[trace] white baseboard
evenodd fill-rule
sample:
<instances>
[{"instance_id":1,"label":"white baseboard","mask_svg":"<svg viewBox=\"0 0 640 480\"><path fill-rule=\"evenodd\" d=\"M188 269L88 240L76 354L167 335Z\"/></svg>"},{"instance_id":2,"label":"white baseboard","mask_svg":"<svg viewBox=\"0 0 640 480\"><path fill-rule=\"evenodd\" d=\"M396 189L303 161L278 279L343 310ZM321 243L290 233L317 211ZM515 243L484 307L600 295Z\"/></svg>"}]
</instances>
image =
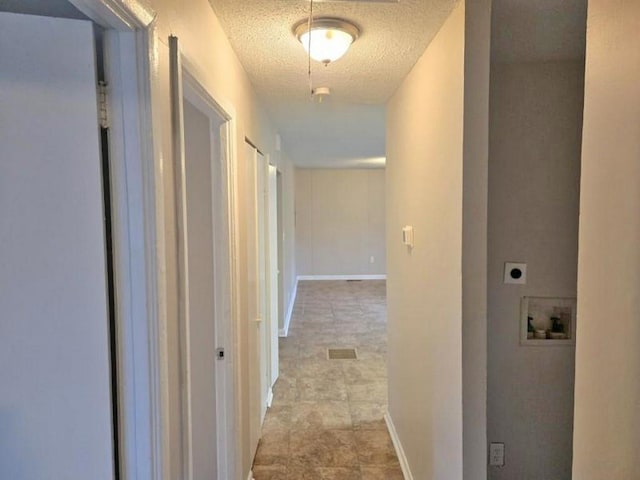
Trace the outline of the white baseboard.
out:
<instances>
[{"instance_id":1,"label":"white baseboard","mask_svg":"<svg viewBox=\"0 0 640 480\"><path fill-rule=\"evenodd\" d=\"M267 404L267 408L270 408L273 402L274 395L272 386L270 387L268 391L266 403Z\"/></svg>"},{"instance_id":2,"label":"white baseboard","mask_svg":"<svg viewBox=\"0 0 640 480\"><path fill-rule=\"evenodd\" d=\"M287 337L291 320L292 315L297 295L298 279L296 279L290 299L285 318L285 323L283 328L279 330L279 337Z\"/></svg>"},{"instance_id":3,"label":"white baseboard","mask_svg":"<svg viewBox=\"0 0 640 480\"><path fill-rule=\"evenodd\" d=\"M405 480L413 480L413 476L409 467L409 465L405 454L399 438L392 420L388 411L384 416L385 422L387 426L393 444L398 457L399 461Z\"/></svg>"},{"instance_id":4,"label":"white baseboard","mask_svg":"<svg viewBox=\"0 0 640 480\"><path fill-rule=\"evenodd\" d=\"M357 274L355 275L300 275L297 277L298 281L303 280L386 280L386 274L362 275Z\"/></svg>"}]
</instances>

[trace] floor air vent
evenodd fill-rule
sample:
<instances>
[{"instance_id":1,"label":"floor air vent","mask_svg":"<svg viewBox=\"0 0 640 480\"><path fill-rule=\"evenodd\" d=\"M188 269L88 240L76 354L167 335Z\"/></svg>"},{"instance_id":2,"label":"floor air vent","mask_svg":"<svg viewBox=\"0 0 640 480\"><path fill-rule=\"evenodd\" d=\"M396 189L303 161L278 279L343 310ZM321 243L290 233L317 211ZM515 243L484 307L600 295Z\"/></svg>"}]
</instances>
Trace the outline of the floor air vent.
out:
<instances>
[{"instance_id":1,"label":"floor air vent","mask_svg":"<svg viewBox=\"0 0 640 480\"><path fill-rule=\"evenodd\" d=\"M329 348L328 351L328 359L357 359L356 350L352 348L338 349L333 349Z\"/></svg>"}]
</instances>

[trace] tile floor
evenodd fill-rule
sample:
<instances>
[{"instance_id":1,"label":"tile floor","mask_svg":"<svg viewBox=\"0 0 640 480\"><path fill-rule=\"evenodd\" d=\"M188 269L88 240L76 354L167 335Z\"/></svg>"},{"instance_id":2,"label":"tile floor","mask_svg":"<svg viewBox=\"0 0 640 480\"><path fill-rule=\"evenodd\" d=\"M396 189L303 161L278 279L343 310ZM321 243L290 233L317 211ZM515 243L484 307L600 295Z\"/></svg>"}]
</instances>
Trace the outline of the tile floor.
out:
<instances>
[{"instance_id":1,"label":"tile floor","mask_svg":"<svg viewBox=\"0 0 640 480\"><path fill-rule=\"evenodd\" d=\"M300 281L288 337L280 339L280 376L274 389L274 401L267 413L253 468L255 480L403 480L403 475L383 418L387 401L386 343L386 305L384 281ZM356 347L358 360L328 360L327 348Z\"/></svg>"}]
</instances>

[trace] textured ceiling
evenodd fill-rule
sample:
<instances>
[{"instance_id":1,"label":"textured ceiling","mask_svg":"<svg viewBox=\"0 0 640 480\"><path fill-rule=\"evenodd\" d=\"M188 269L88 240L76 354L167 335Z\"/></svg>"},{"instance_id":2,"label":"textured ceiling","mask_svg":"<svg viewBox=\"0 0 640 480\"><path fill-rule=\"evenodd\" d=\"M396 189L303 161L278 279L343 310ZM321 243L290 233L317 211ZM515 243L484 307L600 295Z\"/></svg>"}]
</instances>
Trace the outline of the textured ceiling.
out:
<instances>
[{"instance_id":1,"label":"textured ceiling","mask_svg":"<svg viewBox=\"0 0 640 480\"><path fill-rule=\"evenodd\" d=\"M312 61L313 87L326 86L331 88L331 96L321 104L313 103L310 98L307 55L292 32L293 25L309 16L310 1L303 0L209 0L238 56L282 137L284 148L296 164L304 166L372 166L371 158L383 157L385 153L384 104L414 65L458 0L402 0L398 3L333 1L314 2L314 16L333 16L350 20L360 28L361 35L344 57L326 67Z\"/></svg>"},{"instance_id":2,"label":"textured ceiling","mask_svg":"<svg viewBox=\"0 0 640 480\"><path fill-rule=\"evenodd\" d=\"M424 51L458 0L401 0L396 3L379 1L314 1L314 16L334 16L353 21L361 30L361 35L344 57L327 67L312 61L313 87L329 86L333 94L321 104L312 103L307 73L308 61L306 53L292 33L292 26L309 15L310 0L209 0L261 99L278 128L286 151L296 164L309 167L370 166L380 165L374 158L385 157L385 118L384 105ZM587 0L493 0L492 23L492 59L499 61L549 61L584 58Z\"/></svg>"}]
</instances>

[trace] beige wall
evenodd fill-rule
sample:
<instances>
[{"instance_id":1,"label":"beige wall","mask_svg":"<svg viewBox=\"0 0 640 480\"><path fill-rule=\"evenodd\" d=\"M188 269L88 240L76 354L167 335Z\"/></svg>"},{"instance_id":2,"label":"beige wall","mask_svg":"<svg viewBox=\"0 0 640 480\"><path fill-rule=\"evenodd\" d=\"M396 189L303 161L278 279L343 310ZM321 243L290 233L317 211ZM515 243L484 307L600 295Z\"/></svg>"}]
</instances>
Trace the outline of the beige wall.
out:
<instances>
[{"instance_id":1,"label":"beige wall","mask_svg":"<svg viewBox=\"0 0 640 480\"><path fill-rule=\"evenodd\" d=\"M573 478L584 480L626 480L638 478L640 470L640 134L640 50L637 46L640 27L640 3L635 0L589 0L588 14L584 123L582 153L578 279L578 334L577 338Z\"/></svg>"},{"instance_id":2,"label":"beige wall","mask_svg":"<svg viewBox=\"0 0 640 480\"><path fill-rule=\"evenodd\" d=\"M578 244L578 219L584 68L582 61L581 62L493 64L491 71L491 97L489 195L488 343L489 349L488 380L488 441L506 443L506 462L504 467L489 467L489 478L497 480L571 478L571 454L573 417L574 347L524 347L519 345L520 325L520 300L523 295L539 296L576 297ZM503 270L505 261L520 261L528 263L527 285L508 285L503 283Z\"/></svg>"},{"instance_id":3,"label":"beige wall","mask_svg":"<svg viewBox=\"0 0 640 480\"><path fill-rule=\"evenodd\" d=\"M282 243L283 251L283 304L283 312L280 316L281 323L279 325L279 329L285 328L284 321L287 313L295 299L294 295L297 279L295 251L296 251L295 212L295 167L286 154L287 153L281 152L281 160L278 165L278 170L281 174L282 195L281 204L283 239Z\"/></svg>"},{"instance_id":4,"label":"beige wall","mask_svg":"<svg viewBox=\"0 0 640 480\"><path fill-rule=\"evenodd\" d=\"M239 371L238 385L241 402L239 406L238 444L232 447L237 453L237 478L245 479L250 469L253 453L249 445L248 421L249 413L249 367L247 319L249 301L255 301L256 295L248 287L247 240L249 193L248 170L243 148L245 136L249 138L278 165L287 165L287 159L275 151L275 132L260 104L245 73L207 0L149 0L149 4L156 14L154 35L152 41L152 108L155 120L154 128L155 154L158 164L158 192L164 204L164 217L159 219L160 233L165 243L165 250L160 252L162 313L166 313L167 323L164 332L165 366L168 370L168 383L163 386L169 421L164 439L167 456L168 478L180 478L179 383L176 264L176 232L174 178L174 161L172 157L168 36L173 35L178 37L184 60L183 64L215 99L234 110L237 126L234 146L238 160L237 171L238 220L239 237L238 260L240 269L239 288L240 322L237 326L236 365Z\"/></svg>"},{"instance_id":5,"label":"beige wall","mask_svg":"<svg viewBox=\"0 0 640 480\"><path fill-rule=\"evenodd\" d=\"M387 275L389 356L389 413L415 479L461 479L463 474L462 419L462 210L465 8L463 1L457 7L387 105L387 239L388 271ZM415 246L411 251L401 243L401 228L411 224L415 231Z\"/></svg>"},{"instance_id":6,"label":"beige wall","mask_svg":"<svg viewBox=\"0 0 640 480\"><path fill-rule=\"evenodd\" d=\"M376 275L385 274L385 174L383 169L298 169L295 175L296 262L298 275ZM370 256L375 260L371 264Z\"/></svg>"}]
</instances>

